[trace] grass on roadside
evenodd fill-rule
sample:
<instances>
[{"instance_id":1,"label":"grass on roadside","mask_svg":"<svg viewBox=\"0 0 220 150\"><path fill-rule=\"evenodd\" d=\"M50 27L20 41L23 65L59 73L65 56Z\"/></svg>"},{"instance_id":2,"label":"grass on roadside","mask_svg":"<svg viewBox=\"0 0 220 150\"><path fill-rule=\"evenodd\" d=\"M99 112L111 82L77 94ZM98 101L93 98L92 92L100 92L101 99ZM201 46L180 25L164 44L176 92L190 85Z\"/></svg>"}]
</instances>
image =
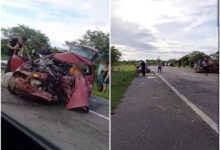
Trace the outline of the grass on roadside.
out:
<instances>
[{"instance_id":1,"label":"grass on roadside","mask_svg":"<svg viewBox=\"0 0 220 150\"><path fill-rule=\"evenodd\" d=\"M111 87L111 110L112 110L116 108L118 103L119 103L120 99L123 95L126 90L130 84L132 80L135 76L135 69L136 69L134 65L133 65L119 64L121 65L113 66L111 73L111 80L112 78Z\"/></svg>"},{"instance_id":2,"label":"grass on roadside","mask_svg":"<svg viewBox=\"0 0 220 150\"><path fill-rule=\"evenodd\" d=\"M92 89L92 93L103 98L104 98L108 100L109 98L109 90L106 91L108 92L104 93L100 92L97 87L97 83L95 82L93 85ZM109 88L108 87L108 89L109 89Z\"/></svg>"},{"instance_id":3,"label":"grass on roadside","mask_svg":"<svg viewBox=\"0 0 220 150\"><path fill-rule=\"evenodd\" d=\"M95 71L95 76L94 83L92 89L92 93L96 95L106 99L109 100L109 86L108 89L105 93L102 93L102 92L98 90L97 85L97 70L98 72L97 67Z\"/></svg>"},{"instance_id":4,"label":"grass on roadside","mask_svg":"<svg viewBox=\"0 0 220 150\"><path fill-rule=\"evenodd\" d=\"M4 54L1 54L1 60L7 60L8 58L8 56Z\"/></svg>"},{"instance_id":5,"label":"grass on roadside","mask_svg":"<svg viewBox=\"0 0 220 150\"><path fill-rule=\"evenodd\" d=\"M182 66L181 67L181 68L190 69L191 69L191 66L189 65L184 66L186 67Z\"/></svg>"}]
</instances>

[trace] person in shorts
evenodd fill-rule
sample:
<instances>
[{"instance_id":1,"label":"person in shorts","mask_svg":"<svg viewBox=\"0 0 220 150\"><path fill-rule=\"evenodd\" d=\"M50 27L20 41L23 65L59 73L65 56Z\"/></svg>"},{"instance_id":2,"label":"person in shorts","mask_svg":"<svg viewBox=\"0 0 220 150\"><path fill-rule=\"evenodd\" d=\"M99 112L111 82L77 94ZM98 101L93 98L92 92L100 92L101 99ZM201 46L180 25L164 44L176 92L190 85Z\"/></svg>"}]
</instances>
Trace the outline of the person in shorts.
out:
<instances>
[{"instance_id":1,"label":"person in shorts","mask_svg":"<svg viewBox=\"0 0 220 150\"><path fill-rule=\"evenodd\" d=\"M105 72L105 79L104 79L102 93L106 93L108 88L109 82L109 65L107 62L105 66L102 70Z\"/></svg>"}]
</instances>

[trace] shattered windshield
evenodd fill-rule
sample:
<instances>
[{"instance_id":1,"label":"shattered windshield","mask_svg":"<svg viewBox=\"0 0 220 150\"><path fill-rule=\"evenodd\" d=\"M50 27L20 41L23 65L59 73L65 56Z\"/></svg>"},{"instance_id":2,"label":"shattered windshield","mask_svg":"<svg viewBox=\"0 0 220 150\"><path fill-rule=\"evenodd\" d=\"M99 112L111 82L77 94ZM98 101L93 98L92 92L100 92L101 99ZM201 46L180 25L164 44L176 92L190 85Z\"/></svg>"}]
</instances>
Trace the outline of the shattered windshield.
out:
<instances>
[{"instance_id":1,"label":"shattered windshield","mask_svg":"<svg viewBox=\"0 0 220 150\"><path fill-rule=\"evenodd\" d=\"M78 55L86 58L90 60L91 61L95 60L97 57L97 53L89 49L84 47L76 46L77 47L70 48L70 52L72 52Z\"/></svg>"}]
</instances>

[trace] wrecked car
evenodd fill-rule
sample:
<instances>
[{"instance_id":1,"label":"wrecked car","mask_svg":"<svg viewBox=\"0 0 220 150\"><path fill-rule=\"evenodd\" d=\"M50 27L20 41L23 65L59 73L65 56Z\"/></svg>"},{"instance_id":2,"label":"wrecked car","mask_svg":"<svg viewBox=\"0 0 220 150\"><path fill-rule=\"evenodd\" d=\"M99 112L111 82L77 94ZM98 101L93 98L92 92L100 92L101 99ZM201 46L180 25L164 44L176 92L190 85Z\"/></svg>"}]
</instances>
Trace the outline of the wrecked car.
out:
<instances>
[{"instance_id":1,"label":"wrecked car","mask_svg":"<svg viewBox=\"0 0 220 150\"><path fill-rule=\"evenodd\" d=\"M30 96L45 100L50 102L57 101L62 101L66 103L65 109L82 108L87 111L89 110L89 97L94 80L94 76L95 66L93 63L98 56L98 51L94 49L88 47L82 46L74 46L67 52L52 54L27 63L20 63L21 67L15 66L10 66L13 70L13 75L10 80L8 85L8 89L12 92L20 96ZM81 76L80 74L74 75L74 68L80 68ZM14 64L13 60L12 58L11 65Z\"/></svg>"},{"instance_id":2,"label":"wrecked car","mask_svg":"<svg viewBox=\"0 0 220 150\"><path fill-rule=\"evenodd\" d=\"M207 72L203 66L195 67L195 72L197 73L219 73L219 63L218 65L217 61L211 60L208 62L208 72Z\"/></svg>"}]
</instances>

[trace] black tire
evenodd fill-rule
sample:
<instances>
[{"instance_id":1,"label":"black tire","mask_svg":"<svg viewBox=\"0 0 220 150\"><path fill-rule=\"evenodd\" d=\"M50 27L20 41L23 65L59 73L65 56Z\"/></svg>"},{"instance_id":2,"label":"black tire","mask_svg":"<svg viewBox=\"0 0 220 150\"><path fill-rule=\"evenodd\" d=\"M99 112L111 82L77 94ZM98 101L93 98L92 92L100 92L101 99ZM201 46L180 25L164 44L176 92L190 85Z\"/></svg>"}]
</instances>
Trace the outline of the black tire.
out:
<instances>
[{"instance_id":1,"label":"black tire","mask_svg":"<svg viewBox=\"0 0 220 150\"><path fill-rule=\"evenodd\" d=\"M89 113L89 107L83 107L83 110L87 113Z\"/></svg>"}]
</instances>

